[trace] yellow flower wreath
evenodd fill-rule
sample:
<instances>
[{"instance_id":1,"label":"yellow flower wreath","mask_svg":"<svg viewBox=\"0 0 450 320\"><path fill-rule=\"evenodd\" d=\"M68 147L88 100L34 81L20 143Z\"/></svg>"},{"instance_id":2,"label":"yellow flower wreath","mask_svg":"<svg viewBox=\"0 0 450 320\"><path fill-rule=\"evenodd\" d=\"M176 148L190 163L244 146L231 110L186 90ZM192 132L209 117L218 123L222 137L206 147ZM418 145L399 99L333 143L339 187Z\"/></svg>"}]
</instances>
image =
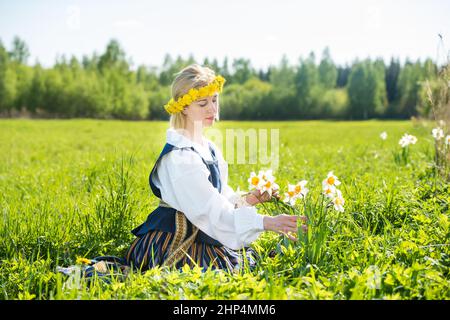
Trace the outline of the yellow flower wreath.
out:
<instances>
[{"instance_id":1,"label":"yellow flower wreath","mask_svg":"<svg viewBox=\"0 0 450 320\"><path fill-rule=\"evenodd\" d=\"M223 86L226 80L221 75L217 75L213 81L209 84L205 86L198 89L192 88L184 95L178 98L176 101L172 98L164 107L166 111L170 114L181 112L185 106L190 105L194 101L200 98L208 96L212 96L216 92L222 92Z\"/></svg>"}]
</instances>

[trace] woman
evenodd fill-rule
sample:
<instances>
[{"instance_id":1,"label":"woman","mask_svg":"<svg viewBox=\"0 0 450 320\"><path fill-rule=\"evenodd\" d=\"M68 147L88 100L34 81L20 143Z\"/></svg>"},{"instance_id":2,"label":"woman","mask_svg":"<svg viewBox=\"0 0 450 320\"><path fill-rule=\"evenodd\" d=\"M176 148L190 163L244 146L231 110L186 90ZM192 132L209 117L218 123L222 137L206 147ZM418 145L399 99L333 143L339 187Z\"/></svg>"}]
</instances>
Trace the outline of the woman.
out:
<instances>
[{"instance_id":1,"label":"woman","mask_svg":"<svg viewBox=\"0 0 450 320\"><path fill-rule=\"evenodd\" d=\"M213 125L219 114L219 94L222 90L225 79L209 68L194 64L180 70L172 84L172 98L164 108L171 114L166 143L149 176L150 189L160 200L159 206L150 213L146 221L132 231L136 238L127 251L123 259L115 257L99 257L89 261L90 266L85 271L88 276L94 272L107 273L106 265L112 265L114 269L132 266L142 271L157 266L170 266L179 269L186 264L199 266L205 270L209 268L216 269L236 270L242 268L245 257L251 269L255 265L254 252L248 247L264 231L274 231L285 235L295 241L298 217L281 214L273 217L259 214L254 206L259 203L270 200L270 195L256 191L243 195L237 193L227 184L228 174L228 166L218 148L210 141L203 136L203 129Z\"/></svg>"},{"instance_id":2,"label":"woman","mask_svg":"<svg viewBox=\"0 0 450 320\"><path fill-rule=\"evenodd\" d=\"M218 117L219 103L218 96L226 79L215 75L211 69L195 64L185 68L178 73L172 84L172 98L165 108L171 115L166 144L151 172L149 180L152 191L161 201L159 206L148 217L147 221L132 231L137 237L130 247L126 255L126 262L144 270L157 265L181 267L186 264L207 268L232 270L242 266L244 256L240 250L249 246L264 231L275 231L286 235L293 240L297 240L291 233L297 233L297 217L288 215L264 216L258 213L254 205L270 198L267 193L261 195L258 190L242 197L227 185L228 168L219 149L203 136L203 129L212 126ZM252 256L253 251L247 247L246 251L249 265L253 266L255 262Z\"/></svg>"}]
</instances>

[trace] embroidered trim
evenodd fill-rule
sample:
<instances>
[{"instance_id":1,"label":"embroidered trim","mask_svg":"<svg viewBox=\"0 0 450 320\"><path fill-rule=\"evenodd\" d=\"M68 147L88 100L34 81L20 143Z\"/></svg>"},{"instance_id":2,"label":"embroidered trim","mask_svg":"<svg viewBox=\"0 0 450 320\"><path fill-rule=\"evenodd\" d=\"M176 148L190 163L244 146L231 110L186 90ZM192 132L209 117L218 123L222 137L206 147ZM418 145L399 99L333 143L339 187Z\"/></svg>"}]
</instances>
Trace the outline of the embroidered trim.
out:
<instances>
[{"instance_id":1,"label":"embroidered trim","mask_svg":"<svg viewBox=\"0 0 450 320\"><path fill-rule=\"evenodd\" d=\"M177 264L184 256L187 252L188 248L193 244L199 230L199 229L192 224L193 231L192 235L187 239L183 243L179 244L185 237L187 232L187 220L183 212L177 211L176 214L176 227L174 239L172 244L169 250L169 254L167 258L163 263L162 266L172 266Z\"/></svg>"},{"instance_id":2,"label":"embroidered trim","mask_svg":"<svg viewBox=\"0 0 450 320\"><path fill-rule=\"evenodd\" d=\"M93 265L93 267L97 272L106 273L108 272L108 269L106 265L105 261L100 261L98 262Z\"/></svg>"},{"instance_id":3,"label":"embroidered trim","mask_svg":"<svg viewBox=\"0 0 450 320\"><path fill-rule=\"evenodd\" d=\"M187 223L183 213L182 213L178 211L176 212L175 223L176 225L174 237L172 242L169 248L169 255L174 252L174 247L175 249L179 247L186 236L187 232Z\"/></svg>"}]
</instances>

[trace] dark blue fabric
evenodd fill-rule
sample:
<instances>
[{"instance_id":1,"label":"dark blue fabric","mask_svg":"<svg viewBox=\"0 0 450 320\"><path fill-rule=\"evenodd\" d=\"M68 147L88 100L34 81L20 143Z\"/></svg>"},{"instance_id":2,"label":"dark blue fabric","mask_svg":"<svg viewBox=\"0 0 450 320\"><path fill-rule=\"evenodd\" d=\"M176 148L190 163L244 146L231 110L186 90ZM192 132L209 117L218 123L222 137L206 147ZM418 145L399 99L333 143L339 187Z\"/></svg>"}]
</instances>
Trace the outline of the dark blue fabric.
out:
<instances>
[{"instance_id":1,"label":"dark blue fabric","mask_svg":"<svg viewBox=\"0 0 450 320\"><path fill-rule=\"evenodd\" d=\"M182 267L186 264L193 267L194 265L200 267L203 271L220 269L227 270L231 272L237 268L244 270L247 265L251 271L256 265L256 261L260 258L256 252L250 248L245 248L245 250L233 250L223 246L216 246L204 243L194 243L186 249L186 254L173 266L182 272ZM152 230L142 237L136 238L125 255L124 259L127 265L132 266L137 270L144 271L154 267L163 265L169 256L169 248L173 240L174 234L157 230Z\"/></svg>"},{"instance_id":2,"label":"dark blue fabric","mask_svg":"<svg viewBox=\"0 0 450 320\"><path fill-rule=\"evenodd\" d=\"M142 236L151 230L159 230L172 233L175 232L175 219L176 209L163 207L159 206L149 214L146 221L131 232L136 236ZM212 185L221 192L222 188L218 163L214 150L210 145L209 147L213 160L211 161L206 160L199 154L205 164L210 172L210 174L208 178ZM154 174L155 174L157 166L162 157L168 153L179 148L176 147L168 143L166 143L155 164L149 176L149 181L150 187L154 195L160 199L161 199L161 192L154 184L152 180ZM200 230L199 231L195 241L210 244L217 246L223 246L220 242L212 238ZM192 233L192 224L188 219L188 235ZM188 147L192 151L198 153L193 147Z\"/></svg>"}]
</instances>

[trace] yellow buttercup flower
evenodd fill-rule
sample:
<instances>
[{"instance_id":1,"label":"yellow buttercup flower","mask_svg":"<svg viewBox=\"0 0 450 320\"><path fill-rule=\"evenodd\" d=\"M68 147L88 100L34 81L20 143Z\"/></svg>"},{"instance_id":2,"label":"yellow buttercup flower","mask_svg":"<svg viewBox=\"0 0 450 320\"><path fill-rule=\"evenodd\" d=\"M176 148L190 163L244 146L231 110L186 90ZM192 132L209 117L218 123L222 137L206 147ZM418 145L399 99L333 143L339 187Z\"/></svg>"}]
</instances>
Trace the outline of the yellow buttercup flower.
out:
<instances>
[{"instance_id":1,"label":"yellow buttercup flower","mask_svg":"<svg viewBox=\"0 0 450 320\"><path fill-rule=\"evenodd\" d=\"M198 97L198 91L197 91L194 89L190 89L188 93L193 101L197 99Z\"/></svg>"},{"instance_id":2,"label":"yellow buttercup flower","mask_svg":"<svg viewBox=\"0 0 450 320\"><path fill-rule=\"evenodd\" d=\"M185 106L190 105L194 101L201 98L214 95L215 92L221 92L224 84L226 80L222 76L218 75L211 83L205 86L198 89L192 88L185 94L177 99L176 102L172 97L169 101L164 107L166 111L170 114L181 112Z\"/></svg>"},{"instance_id":3,"label":"yellow buttercup flower","mask_svg":"<svg viewBox=\"0 0 450 320\"><path fill-rule=\"evenodd\" d=\"M77 257L76 262L76 264L90 264L91 262L92 261L86 258L81 257Z\"/></svg>"},{"instance_id":4,"label":"yellow buttercup flower","mask_svg":"<svg viewBox=\"0 0 450 320\"><path fill-rule=\"evenodd\" d=\"M183 104L188 105L192 103L192 97L191 99L190 95L186 95L182 97L182 100Z\"/></svg>"},{"instance_id":5,"label":"yellow buttercup flower","mask_svg":"<svg viewBox=\"0 0 450 320\"><path fill-rule=\"evenodd\" d=\"M209 93L207 88L205 87L201 87L199 90L199 96L203 97L207 95Z\"/></svg>"}]
</instances>

